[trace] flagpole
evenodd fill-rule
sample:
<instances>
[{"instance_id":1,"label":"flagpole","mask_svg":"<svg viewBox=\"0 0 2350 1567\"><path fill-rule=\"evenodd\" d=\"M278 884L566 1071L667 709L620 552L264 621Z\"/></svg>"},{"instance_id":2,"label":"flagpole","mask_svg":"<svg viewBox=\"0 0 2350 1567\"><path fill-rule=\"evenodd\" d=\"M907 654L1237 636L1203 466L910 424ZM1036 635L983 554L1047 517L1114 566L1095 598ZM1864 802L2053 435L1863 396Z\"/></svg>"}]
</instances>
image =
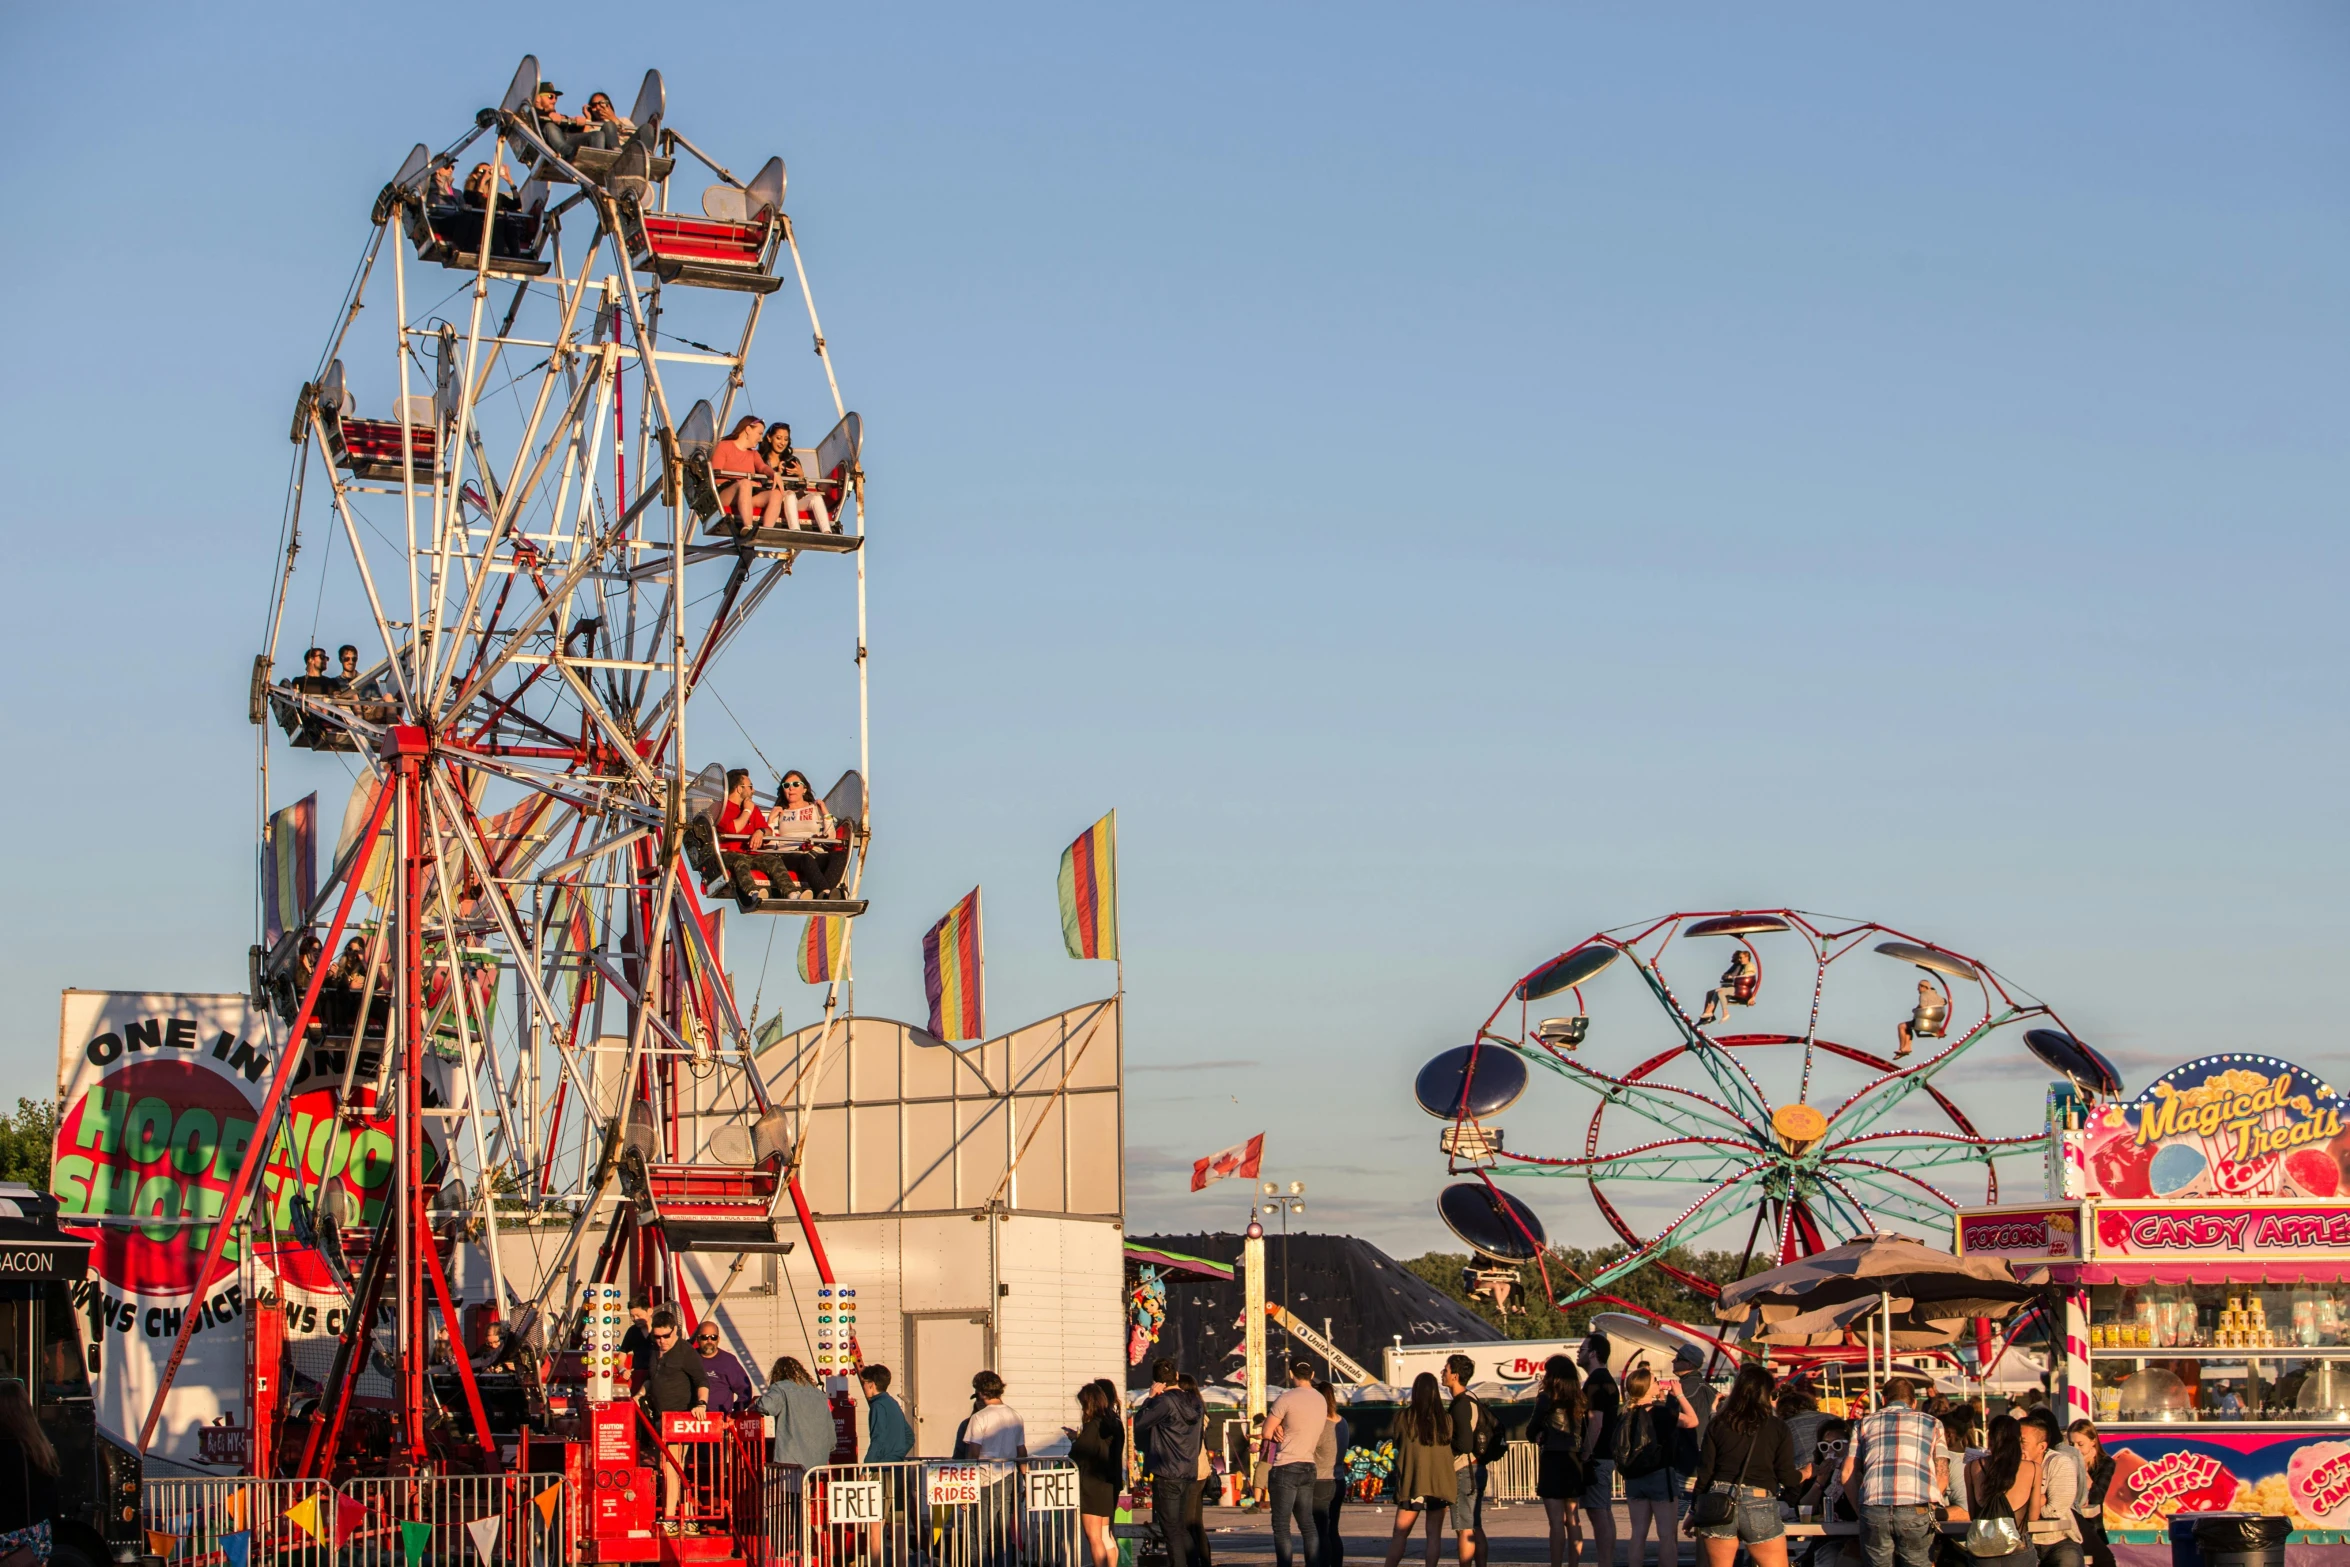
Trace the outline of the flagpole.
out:
<instances>
[{"instance_id":1,"label":"flagpole","mask_svg":"<svg viewBox=\"0 0 2350 1567\"><path fill-rule=\"evenodd\" d=\"M1122 923L1120 919L1120 898L1118 880L1114 875L1112 883L1111 928L1115 934L1117 955L1114 960L1116 973L1116 996L1119 1002L1122 1028L1123 968ZM1109 815L1111 830L1112 863L1114 869L1117 864L1117 839L1114 806Z\"/></svg>"}]
</instances>

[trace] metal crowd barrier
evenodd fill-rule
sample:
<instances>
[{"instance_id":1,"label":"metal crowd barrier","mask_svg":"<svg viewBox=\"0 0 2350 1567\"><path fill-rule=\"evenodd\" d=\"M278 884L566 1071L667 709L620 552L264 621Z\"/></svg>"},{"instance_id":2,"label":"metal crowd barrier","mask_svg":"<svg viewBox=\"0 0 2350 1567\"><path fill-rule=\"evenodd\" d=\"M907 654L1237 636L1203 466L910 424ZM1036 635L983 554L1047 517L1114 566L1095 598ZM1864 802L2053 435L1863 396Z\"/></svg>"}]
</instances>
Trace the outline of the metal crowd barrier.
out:
<instances>
[{"instance_id":1,"label":"metal crowd barrier","mask_svg":"<svg viewBox=\"0 0 2350 1567\"><path fill-rule=\"evenodd\" d=\"M652 1433L651 1418L639 1410L640 1427L656 1436L651 1462L657 1517L678 1521L688 1533L727 1534L746 1544L762 1536L761 1513L756 1506L763 1493L768 1443L763 1415L721 1416L669 1413L661 1415L659 1432ZM673 1481L678 1489L678 1507L671 1513L666 1501Z\"/></svg>"},{"instance_id":2,"label":"metal crowd barrier","mask_svg":"<svg viewBox=\"0 0 2350 1567\"><path fill-rule=\"evenodd\" d=\"M404 1567L413 1560L454 1563L482 1560L477 1541L490 1537L501 1560L569 1567L578 1560L563 1479L557 1474L350 1479L338 1487L315 1481L238 1478L149 1478L141 1484L141 1530L175 1538L169 1558L174 1564L223 1564L241 1558L255 1567L284 1563L292 1567ZM407 1549L416 1525L428 1526L416 1554ZM244 1535L241 1553L226 1537ZM545 1506L538 1501L552 1488L556 1493Z\"/></svg>"},{"instance_id":3,"label":"metal crowd barrier","mask_svg":"<svg viewBox=\"0 0 2350 1567\"><path fill-rule=\"evenodd\" d=\"M1508 1444L1502 1457L1486 1466L1486 1500L1511 1502L1528 1501L1536 1498L1539 1450L1534 1443L1513 1441Z\"/></svg>"},{"instance_id":4,"label":"metal crowd barrier","mask_svg":"<svg viewBox=\"0 0 2350 1567\"><path fill-rule=\"evenodd\" d=\"M1012 1461L916 1460L886 1464L818 1466L801 1476L790 1466L770 1465L769 1548L775 1557L803 1567L1086 1567L1086 1548L1079 1519L1077 1470L1066 1457ZM778 1489L798 1479L797 1505L792 1505Z\"/></svg>"}]
</instances>

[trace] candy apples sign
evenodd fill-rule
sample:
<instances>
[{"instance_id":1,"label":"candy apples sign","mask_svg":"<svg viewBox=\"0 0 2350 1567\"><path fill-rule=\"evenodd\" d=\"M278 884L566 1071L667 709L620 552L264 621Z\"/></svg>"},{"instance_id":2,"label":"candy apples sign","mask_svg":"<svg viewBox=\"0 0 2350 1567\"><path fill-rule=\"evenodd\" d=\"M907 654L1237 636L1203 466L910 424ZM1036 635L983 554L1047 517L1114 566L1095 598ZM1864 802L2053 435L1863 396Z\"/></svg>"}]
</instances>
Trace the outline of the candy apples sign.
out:
<instances>
[{"instance_id":1,"label":"candy apples sign","mask_svg":"<svg viewBox=\"0 0 2350 1567\"><path fill-rule=\"evenodd\" d=\"M2092 1114L2087 1131L2087 1164L2092 1196L2123 1200L2204 1197L2340 1199L2350 1164L2350 1136L2344 1133L2343 1101L2327 1083L2295 1064L2262 1055L2231 1053L2192 1060L2156 1078L2134 1101L2101 1107Z\"/></svg>"}]
</instances>

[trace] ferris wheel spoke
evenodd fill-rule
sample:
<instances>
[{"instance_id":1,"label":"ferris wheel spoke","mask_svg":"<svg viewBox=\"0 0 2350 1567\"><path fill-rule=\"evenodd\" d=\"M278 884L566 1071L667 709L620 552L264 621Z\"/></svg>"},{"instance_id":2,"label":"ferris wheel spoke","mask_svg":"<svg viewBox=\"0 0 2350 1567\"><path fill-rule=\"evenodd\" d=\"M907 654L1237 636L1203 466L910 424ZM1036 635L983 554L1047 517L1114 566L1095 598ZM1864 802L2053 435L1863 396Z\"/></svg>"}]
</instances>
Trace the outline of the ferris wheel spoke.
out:
<instances>
[{"instance_id":1,"label":"ferris wheel spoke","mask_svg":"<svg viewBox=\"0 0 2350 1567\"><path fill-rule=\"evenodd\" d=\"M1920 1177L1900 1167L1868 1161L1838 1160L1835 1168L1853 1178L1887 1192L1910 1198L1921 1192L1938 1205L1944 1215L1958 1206L1957 1199Z\"/></svg>"},{"instance_id":2,"label":"ferris wheel spoke","mask_svg":"<svg viewBox=\"0 0 2350 1567\"><path fill-rule=\"evenodd\" d=\"M522 940L519 923L506 892L488 877L486 864L477 841L461 831L454 836L476 875L485 880L485 897L505 937L519 956L531 950ZM560 1015L550 995L540 983L535 964L518 964L518 972L530 987L537 1005L549 1016ZM592 1089L581 1075L571 1051L557 1046L563 1066L569 1071L579 1092L588 1097L582 1103L596 1103ZM436 799L445 805L448 785L436 772L428 776Z\"/></svg>"},{"instance_id":3,"label":"ferris wheel spoke","mask_svg":"<svg viewBox=\"0 0 2350 1567\"><path fill-rule=\"evenodd\" d=\"M1597 1172L1609 1179L1688 1183L1716 1181L1749 1166L1746 1160L1716 1156L1713 1163L1703 1163L1704 1155L1652 1153L1627 1156L1602 1155L1581 1159L1547 1160L1503 1153L1492 1166L1496 1174L1581 1178Z\"/></svg>"},{"instance_id":4,"label":"ferris wheel spoke","mask_svg":"<svg viewBox=\"0 0 2350 1567\"><path fill-rule=\"evenodd\" d=\"M1920 1191L1902 1189L1896 1180L1885 1179L1883 1174L1846 1163L1837 1166L1834 1177L1823 1174L1822 1179L1834 1181L1838 1190L1853 1197L1852 1187L1868 1191L1874 1200L1865 1206L1891 1209L1912 1222L1940 1225L1948 1223L1955 1203L1937 1193L1919 1183Z\"/></svg>"},{"instance_id":5,"label":"ferris wheel spoke","mask_svg":"<svg viewBox=\"0 0 2350 1567\"><path fill-rule=\"evenodd\" d=\"M1758 1082L1729 1052L1719 1048L1691 1021L1652 961L1626 948L1636 968L1673 1021L1692 1057L1727 1101L1743 1102L1747 1113L1757 1125L1768 1119L1771 1107Z\"/></svg>"},{"instance_id":6,"label":"ferris wheel spoke","mask_svg":"<svg viewBox=\"0 0 2350 1567\"><path fill-rule=\"evenodd\" d=\"M1862 1135L1910 1098L1929 1089L1934 1079L1975 1046L2020 1014L2011 1007L1986 1017L1960 1039L1919 1066L1886 1075L1854 1092L1831 1118L1832 1122L1850 1114L1853 1118L1846 1127L1846 1136Z\"/></svg>"},{"instance_id":7,"label":"ferris wheel spoke","mask_svg":"<svg viewBox=\"0 0 2350 1567\"><path fill-rule=\"evenodd\" d=\"M1690 1205L1656 1237L1583 1281L1582 1288L1569 1298L1555 1303L1562 1309L1605 1290L1616 1281L1640 1270L1670 1251L1688 1245L1726 1223L1746 1215L1748 1207L1737 1199L1751 1187L1760 1194L1759 1166L1749 1166L1747 1175L1722 1183Z\"/></svg>"},{"instance_id":8,"label":"ferris wheel spoke","mask_svg":"<svg viewBox=\"0 0 2350 1567\"><path fill-rule=\"evenodd\" d=\"M1839 1213L1854 1234L1872 1231L1877 1227L1865 1204L1844 1184L1832 1177L1821 1175L1811 1201L1826 1212Z\"/></svg>"},{"instance_id":9,"label":"ferris wheel spoke","mask_svg":"<svg viewBox=\"0 0 2350 1567\"><path fill-rule=\"evenodd\" d=\"M1728 1108L1692 1091L1665 1084L1645 1083L1614 1077L1574 1062L1547 1055L1530 1057L1600 1096L1609 1105L1630 1107L1670 1130L1697 1136L1719 1136L1752 1145L1756 1134Z\"/></svg>"},{"instance_id":10,"label":"ferris wheel spoke","mask_svg":"<svg viewBox=\"0 0 2350 1567\"><path fill-rule=\"evenodd\" d=\"M2038 1153L2046 1149L2046 1134L1997 1138L1973 1137L1917 1131L1872 1134L1839 1141L1826 1148L1825 1157L1833 1157L1864 1148L1871 1158L1897 1158L1909 1167L1930 1168Z\"/></svg>"}]
</instances>

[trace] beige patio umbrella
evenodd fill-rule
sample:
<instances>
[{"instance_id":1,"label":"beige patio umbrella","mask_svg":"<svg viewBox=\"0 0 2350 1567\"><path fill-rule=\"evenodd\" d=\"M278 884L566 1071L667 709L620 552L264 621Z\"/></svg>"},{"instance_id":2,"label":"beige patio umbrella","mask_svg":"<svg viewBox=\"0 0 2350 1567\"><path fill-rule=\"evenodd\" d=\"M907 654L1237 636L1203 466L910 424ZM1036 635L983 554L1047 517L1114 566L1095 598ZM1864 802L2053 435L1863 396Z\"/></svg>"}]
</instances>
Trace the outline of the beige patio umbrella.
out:
<instances>
[{"instance_id":1,"label":"beige patio umbrella","mask_svg":"<svg viewBox=\"0 0 2350 1567\"><path fill-rule=\"evenodd\" d=\"M1758 1308L1748 1325L1753 1328L1748 1340L1786 1346L1841 1346L1852 1332L1879 1331L1885 1302L1876 1296L1779 1316L1787 1307ZM1896 1349L1929 1349L1950 1343L1966 1325L1966 1317L1927 1319L1915 1316L1915 1302L1907 1296L1891 1298L1891 1345Z\"/></svg>"},{"instance_id":2,"label":"beige patio umbrella","mask_svg":"<svg viewBox=\"0 0 2350 1567\"><path fill-rule=\"evenodd\" d=\"M2003 1318L2038 1292L2017 1280L2005 1259L1978 1256L1960 1257L1905 1237L1870 1235L1725 1286L1714 1309L1718 1320L1737 1324L1758 1318L1754 1333L1769 1342L1811 1342L1815 1335L1832 1335L1825 1342L1840 1342L1843 1330L1862 1322L1871 1345L1870 1372L1872 1391L1880 1375L1875 1350L1881 1342L1888 1376L1893 1351L1902 1344L1904 1334L1942 1334L1928 1343L1947 1343L1957 1330L1941 1333L1941 1324L1957 1324L1974 1317Z\"/></svg>"}]
</instances>

